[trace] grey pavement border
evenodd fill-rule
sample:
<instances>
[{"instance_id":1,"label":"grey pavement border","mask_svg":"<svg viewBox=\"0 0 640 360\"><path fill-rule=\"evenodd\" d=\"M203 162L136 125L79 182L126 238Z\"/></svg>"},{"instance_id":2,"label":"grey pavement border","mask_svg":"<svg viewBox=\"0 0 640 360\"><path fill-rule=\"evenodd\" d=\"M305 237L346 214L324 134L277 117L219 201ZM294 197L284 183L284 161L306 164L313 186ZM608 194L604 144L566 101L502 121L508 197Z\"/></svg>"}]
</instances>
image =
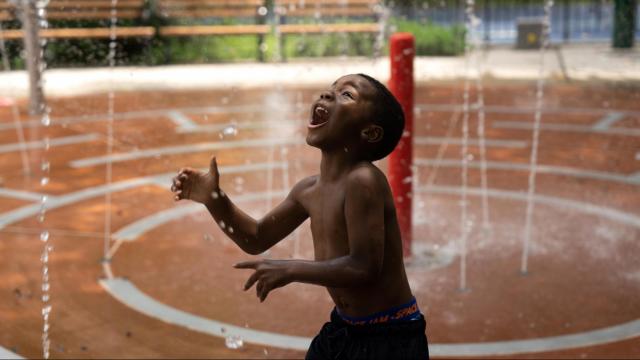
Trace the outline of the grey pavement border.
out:
<instances>
[{"instance_id":1,"label":"grey pavement border","mask_svg":"<svg viewBox=\"0 0 640 360\"><path fill-rule=\"evenodd\" d=\"M287 63L237 63L202 65L179 65L152 67L120 67L113 69L100 68L86 69L55 69L44 72L45 93L50 96L75 96L85 94L105 93L111 90L120 91L220 89L280 86L327 86L338 77L352 73L367 73L383 81L387 81L389 77L389 60L385 58L372 59L360 58L323 58L291 61ZM544 77L551 79L557 79L635 82L640 81L640 50L636 48L626 51L615 51L607 44L577 44L564 46L558 49L564 62L565 70L555 52L546 52ZM516 50L507 46L488 49L484 55L484 76L494 79L509 80L536 80L539 75L539 51ZM461 79L465 77L464 56L452 57L417 57L414 66L414 75L417 82ZM0 74L0 95L23 99L28 93L27 74L23 71L11 71ZM477 69L471 69L471 76L477 76Z\"/></svg>"}]
</instances>

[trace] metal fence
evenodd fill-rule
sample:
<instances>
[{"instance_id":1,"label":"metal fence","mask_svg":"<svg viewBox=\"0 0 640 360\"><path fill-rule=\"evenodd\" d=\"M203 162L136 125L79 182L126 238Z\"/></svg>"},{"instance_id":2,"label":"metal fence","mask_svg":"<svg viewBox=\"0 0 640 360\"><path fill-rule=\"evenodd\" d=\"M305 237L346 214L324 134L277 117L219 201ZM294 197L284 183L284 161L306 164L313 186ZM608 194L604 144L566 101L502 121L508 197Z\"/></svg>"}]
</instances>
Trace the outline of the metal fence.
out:
<instances>
[{"instance_id":1,"label":"metal fence","mask_svg":"<svg viewBox=\"0 0 640 360\"><path fill-rule=\"evenodd\" d=\"M551 42L564 42L610 41L612 36L614 3L610 0L556 0L551 13ZM480 0L475 2L475 13L481 19L483 35L486 42L494 44L501 44L514 43L517 36L517 21L521 18L539 17L543 15L543 0ZM422 7L408 9L398 8L394 9L396 14L416 21L425 20L439 25L448 26L464 23L465 6L466 0L450 0L448 1L430 1L424 2ZM640 38L640 21L636 21L636 38ZM640 3L637 10L640 14Z\"/></svg>"}]
</instances>

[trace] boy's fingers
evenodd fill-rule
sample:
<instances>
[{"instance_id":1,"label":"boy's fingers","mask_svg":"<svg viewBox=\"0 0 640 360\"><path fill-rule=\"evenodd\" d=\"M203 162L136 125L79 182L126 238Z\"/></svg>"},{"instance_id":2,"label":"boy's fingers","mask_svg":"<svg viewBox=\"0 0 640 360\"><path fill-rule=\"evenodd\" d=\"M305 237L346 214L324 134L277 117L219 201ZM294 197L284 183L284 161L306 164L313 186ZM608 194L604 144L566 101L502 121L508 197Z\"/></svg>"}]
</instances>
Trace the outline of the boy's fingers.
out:
<instances>
[{"instance_id":1,"label":"boy's fingers","mask_svg":"<svg viewBox=\"0 0 640 360\"><path fill-rule=\"evenodd\" d=\"M247 261L245 262L236 263L234 266L234 267L240 269L250 269L248 268L256 269L260 261Z\"/></svg>"},{"instance_id":2,"label":"boy's fingers","mask_svg":"<svg viewBox=\"0 0 640 360\"><path fill-rule=\"evenodd\" d=\"M257 272L254 272L249 278L246 283L245 282L244 289L245 291L251 288L255 282L259 279L259 276Z\"/></svg>"},{"instance_id":3,"label":"boy's fingers","mask_svg":"<svg viewBox=\"0 0 640 360\"><path fill-rule=\"evenodd\" d=\"M266 286L262 289L262 294L260 296L260 302L264 302L264 301L268 295L268 294L270 291L270 289L267 289Z\"/></svg>"},{"instance_id":4,"label":"boy's fingers","mask_svg":"<svg viewBox=\"0 0 640 360\"><path fill-rule=\"evenodd\" d=\"M210 173L214 175L217 179L219 177L219 173L217 165L217 160L215 156L214 155L211 159L210 164Z\"/></svg>"}]
</instances>

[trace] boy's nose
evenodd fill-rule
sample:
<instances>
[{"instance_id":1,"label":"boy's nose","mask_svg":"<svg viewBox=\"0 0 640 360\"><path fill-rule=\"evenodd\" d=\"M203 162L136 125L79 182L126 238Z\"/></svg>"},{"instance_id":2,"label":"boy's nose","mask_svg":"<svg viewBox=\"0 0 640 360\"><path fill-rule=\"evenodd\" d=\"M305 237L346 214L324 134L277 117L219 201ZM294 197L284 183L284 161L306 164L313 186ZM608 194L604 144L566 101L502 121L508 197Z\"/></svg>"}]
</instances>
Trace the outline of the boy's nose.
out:
<instances>
[{"instance_id":1,"label":"boy's nose","mask_svg":"<svg viewBox=\"0 0 640 360\"><path fill-rule=\"evenodd\" d=\"M333 97L332 92L328 91L324 91L320 94L320 98L324 100L331 100Z\"/></svg>"}]
</instances>

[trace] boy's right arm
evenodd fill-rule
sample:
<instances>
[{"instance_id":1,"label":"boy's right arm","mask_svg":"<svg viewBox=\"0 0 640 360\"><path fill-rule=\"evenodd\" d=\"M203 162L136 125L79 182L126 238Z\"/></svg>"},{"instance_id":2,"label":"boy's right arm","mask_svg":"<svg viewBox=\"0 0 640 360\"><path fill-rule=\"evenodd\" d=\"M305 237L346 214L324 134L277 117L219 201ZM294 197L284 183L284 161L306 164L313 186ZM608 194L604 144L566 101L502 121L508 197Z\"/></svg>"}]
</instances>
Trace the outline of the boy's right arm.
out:
<instances>
[{"instance_id":1,"label":"boy's right arm","mask_svg":"<svg viewBox=\"0 0 640 360\"><path fill-rule=\"evenodd\" d=\"M211 159L209 173L204 173L190 168L182 169L173 180L172 190L175 194L175 200L188 199L204 204L221 229L244 251L253 255L262 253L291 233L296 228L309 216L297 200L298 195L307 185L308 181L303 180L294 187L285 200L278 205L260 220L256 220L237 207L219 187L219 174L215 157Z\"/></svg>"}]
</instances>

